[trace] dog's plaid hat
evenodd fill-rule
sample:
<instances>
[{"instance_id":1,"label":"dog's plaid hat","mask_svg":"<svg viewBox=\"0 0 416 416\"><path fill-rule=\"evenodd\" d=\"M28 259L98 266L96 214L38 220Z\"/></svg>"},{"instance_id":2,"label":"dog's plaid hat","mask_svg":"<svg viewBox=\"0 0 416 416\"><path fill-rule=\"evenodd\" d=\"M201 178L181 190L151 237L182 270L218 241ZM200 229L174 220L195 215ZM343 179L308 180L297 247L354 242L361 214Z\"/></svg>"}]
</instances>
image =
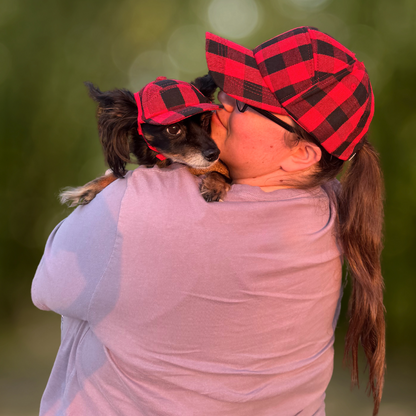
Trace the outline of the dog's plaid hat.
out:
<instances>
[{"instance_id":1,"label":"dog's plaid hat","mask_svg":"<svg viewBox=\"0 0 416 416\"><path fill-rule=\"evenodd\" d=\"M176 123L184 119L203 112L216 110L221 107L213 103L205 96L193 85L182 81L158 77L156 80L148 84L139 91L134 94L138 109L138 132L146 140L142 133L141 124L146 123L158 125L168 125ZM164 155L158 154L157 157L161 160L165 159ZM151 146L146 142L150 149L159 152L155 148Z\"/></svg>"},{"instance_id":2,"label":"dog's plaid hat","mask_svg":"<svg viewBox=\"0 0 416 416\"><path fill-rule=\"evenodd\" d=\"M368 130L374 111L374 98L369 78L363 63L359 62L354 54L330 36L312 27L299 27L271 39L250 50L232 42L210 33L206 33L206 54L208 69L215 82L224 92L242 102L276 113L289 116L299 125L310 134L331 154L343 160L350 159L361 146L361 140Z\"/></svg>"}]
</instances>

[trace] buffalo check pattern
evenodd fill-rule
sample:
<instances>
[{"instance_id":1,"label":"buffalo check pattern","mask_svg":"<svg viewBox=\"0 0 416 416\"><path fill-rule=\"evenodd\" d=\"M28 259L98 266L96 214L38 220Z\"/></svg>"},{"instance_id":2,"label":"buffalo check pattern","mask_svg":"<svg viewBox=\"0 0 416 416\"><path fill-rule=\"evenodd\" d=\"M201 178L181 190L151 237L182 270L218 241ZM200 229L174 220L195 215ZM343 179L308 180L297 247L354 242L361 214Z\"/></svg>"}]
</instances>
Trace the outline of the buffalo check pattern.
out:
<instances>
[{"instance_id":1,"label":"buffalo check pattern","mask_svg":"<svg viewBox=\"0 0 416 416\"><path fill-rule=\"evenodd\" d=\"M176 123L191 116L207 111L215 111L221 107L213 103L191 84L182 81L158 77L156 80L148 84L138 92L134 94L138 108L138 120L139 126L143 123L148 123L158 125L167 125Z\"/></svg>"},{"instance_id":2,"label":"buffalo check pattern","mask_svg":"<svg viewBox=\"0 0 416 416\"><path fill-rule=\"evenodd\" d=\"M374 112L374 98L368 75L363 64L356 59L354 54L330 36L312 27L301 27L286 32L263 43L254 49L250 50L232 42L210 33L206 33L206 57L210 73L219 87L232 97L256 107L280 114L289 116L316 139L329 153L343 160L350 158L361 147L361 140L367 132Z\"/></svg>"}]
</instances>

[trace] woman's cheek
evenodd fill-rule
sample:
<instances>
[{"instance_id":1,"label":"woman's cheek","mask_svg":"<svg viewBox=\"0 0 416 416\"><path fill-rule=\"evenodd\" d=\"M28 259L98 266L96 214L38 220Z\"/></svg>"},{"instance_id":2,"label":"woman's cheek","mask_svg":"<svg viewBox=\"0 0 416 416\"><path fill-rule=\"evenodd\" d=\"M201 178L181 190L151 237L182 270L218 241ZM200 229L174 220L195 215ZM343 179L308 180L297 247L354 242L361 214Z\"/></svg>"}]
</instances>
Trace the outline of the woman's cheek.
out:
<instances>
[{"instance_id":1,"label":"woman's cheek","mask_svg":"<svg viewBox=\"0 0 416 416\"><path fill-rule=\"evenodd\" d=\"M221 151L221 149L222 145L225 140L226 134L227 132L225 128L220 123L218 119L215 119L216 115L214 114L212 118L211 125L211 137L217 145Z\"/></svg>"}]
</instances>

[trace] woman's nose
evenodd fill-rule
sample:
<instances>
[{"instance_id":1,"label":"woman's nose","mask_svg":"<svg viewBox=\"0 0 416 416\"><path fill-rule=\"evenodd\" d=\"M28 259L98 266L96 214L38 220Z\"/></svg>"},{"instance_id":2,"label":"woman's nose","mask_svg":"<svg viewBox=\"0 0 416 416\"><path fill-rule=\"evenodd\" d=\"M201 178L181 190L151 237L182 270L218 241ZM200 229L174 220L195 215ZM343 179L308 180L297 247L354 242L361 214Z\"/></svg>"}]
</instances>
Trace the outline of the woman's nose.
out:
<instances>
[{"instance_id":1,"label":"woman's nose","mask_svg":"<svg viewBox=\"0 0 416 416\"><path fill-rule=\"evenodd\" d=\"M235 99L226 94L224 91L220 91L218 95L218 97L219 101L223 104L224 108L227 112L231 112L234 110L235 104Z\"/></svg>"}]
</instances>

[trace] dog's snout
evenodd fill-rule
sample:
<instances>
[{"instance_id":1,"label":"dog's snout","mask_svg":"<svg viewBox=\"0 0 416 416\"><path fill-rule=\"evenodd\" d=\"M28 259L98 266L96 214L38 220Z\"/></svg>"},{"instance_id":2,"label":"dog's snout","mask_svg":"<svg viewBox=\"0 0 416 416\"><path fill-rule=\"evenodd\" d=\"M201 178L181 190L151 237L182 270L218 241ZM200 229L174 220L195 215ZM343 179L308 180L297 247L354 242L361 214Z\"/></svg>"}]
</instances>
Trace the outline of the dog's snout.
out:
<instances>
[{"instance_id":1,"label":"dog's snout","mask_svg":"<svg viewBox=\"0 0 416 416\"><path fill-rule=\"evenodd\" d=\"M211 161L215 161L219 156L220 152L219 149L218 149L210 148L212 149L207 149L202 152L203 155L205 159L211 162Z\"/></svg>"}]
</instances>

